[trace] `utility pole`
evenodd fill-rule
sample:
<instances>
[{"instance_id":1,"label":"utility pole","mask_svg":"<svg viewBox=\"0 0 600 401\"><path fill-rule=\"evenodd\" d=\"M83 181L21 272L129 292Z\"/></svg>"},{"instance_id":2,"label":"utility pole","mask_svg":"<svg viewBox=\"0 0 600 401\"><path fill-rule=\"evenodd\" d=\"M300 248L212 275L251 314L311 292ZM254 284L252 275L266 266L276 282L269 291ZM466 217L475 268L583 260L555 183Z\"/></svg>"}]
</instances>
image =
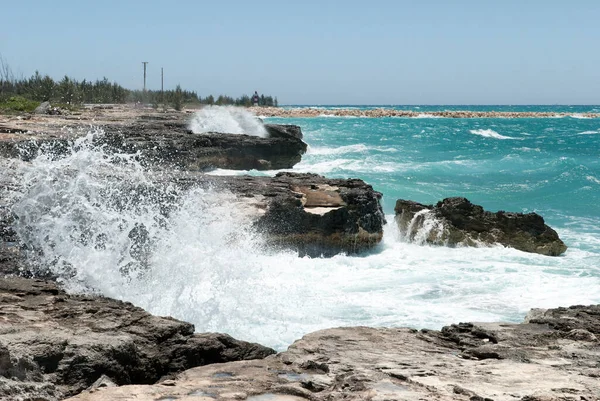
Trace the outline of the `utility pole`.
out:
<instances>
[{"instance_id":1,"label":"utility pole","mask_svg":"<svg viewBox=\"0 0 600 401\"><path fill-rule=\"evenodd\" d=\"M144 70L144 83L143 90L145 93L146 89L146 67L148 63L149 62L146 61L142 62Z\"/></svg>"}]
</instances>

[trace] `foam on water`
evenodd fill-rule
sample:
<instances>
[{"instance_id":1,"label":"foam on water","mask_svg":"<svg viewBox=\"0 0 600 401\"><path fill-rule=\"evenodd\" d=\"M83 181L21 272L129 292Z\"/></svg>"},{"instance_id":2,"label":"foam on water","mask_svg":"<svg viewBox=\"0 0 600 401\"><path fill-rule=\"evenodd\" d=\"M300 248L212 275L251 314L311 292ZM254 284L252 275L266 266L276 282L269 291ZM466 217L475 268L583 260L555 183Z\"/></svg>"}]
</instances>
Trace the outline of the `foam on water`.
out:
<instances>
[{"instance_id":1,"label":"foam on water","mask_svg":"<svg viewBox=\"0 0 600 401\"><path fill-rule=\"evenodd\" d=\"M212 132L236 134L244 134L262 137L266 137L267 133L264 127L255 115L243 108L231 106L205 106L195 114L190 123L190 129L195 133L203 133Z\"/></svg>"}]
</instances>

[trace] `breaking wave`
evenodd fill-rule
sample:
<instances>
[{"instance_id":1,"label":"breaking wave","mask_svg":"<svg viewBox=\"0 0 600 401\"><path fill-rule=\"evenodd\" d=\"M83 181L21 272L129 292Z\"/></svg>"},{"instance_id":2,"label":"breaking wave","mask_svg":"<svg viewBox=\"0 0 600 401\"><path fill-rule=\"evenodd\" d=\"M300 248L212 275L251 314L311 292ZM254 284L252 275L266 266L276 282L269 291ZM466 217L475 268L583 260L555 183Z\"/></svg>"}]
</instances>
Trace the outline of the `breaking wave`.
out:
<instances>
[{"instance_id":1,"label":"breaking wave","mask_svg":"<svg viewBox=\"0 0 600 401\"><path fill-rule=\"evenodd\" d=\"M190 128L193 132L198 134L211 132L235 134L243 134L262 137L266 137L267 133L261 121L253 114L243 108L231 106L206 106L195 113L190 123Z\"/></svg>"},{"instance_id":2,"label":"breaking wave","mask_svg":"<svg viewBox=\"0 0 600 401\"><path fill-rule=\"evenodd\" d=\"M502 139L515 139L517 138L502 135L495 131L490 129L478 129L468 131L472 134L489 138Z\"/></svg>"}]
</instances>

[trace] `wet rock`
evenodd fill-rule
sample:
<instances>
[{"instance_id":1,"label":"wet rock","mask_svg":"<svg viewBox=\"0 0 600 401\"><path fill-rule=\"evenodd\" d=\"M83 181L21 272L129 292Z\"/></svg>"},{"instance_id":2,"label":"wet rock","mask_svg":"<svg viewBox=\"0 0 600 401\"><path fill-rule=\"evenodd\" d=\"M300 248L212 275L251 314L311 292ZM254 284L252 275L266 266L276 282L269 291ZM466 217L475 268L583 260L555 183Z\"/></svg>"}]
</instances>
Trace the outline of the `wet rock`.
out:
<instances>
[{"instance_id":1,"label":"wet rock","mask_svg":"<svg viewBox=\"0 0 600 401\"><path fill-rule=\"evenodd\" d=\"M239 360L262 358L275 352L268 347L236 340L227 335L215 333L194 334L194 325L169 318L156 317L130 304L102 297L68 295L51 282L20 278L0 278L0 376L0 399L26 400L33 393L41 400L55 400L78 393L91 386L96 390L110 386L110 382L120 385L129 384L152 384L162 378L195 366Z\"/></svg>"},{"instance_id":2,"label":"wet rock","mask_svg":"<svg viewBox=\"0 0 600 401\"><path fill-rule=\"evenodd\" d=\"M379 201L382 195L360 179L330 179L314 174L279 173L274 177L224 177L206 176L200 179L212 188L225 189L252 203L259 212L253 226L263 234L269 246L298 250L300 255L321 256L330 256L343 252L353 254L372 248L380 242L383 236L384 215ZM192 179L191 183L198 182Z\"/></svg>"},{"instance_id":3,"label":"wet rock","mask_svg":"<svg viewBox=\"0 0 600 401\"><path fill-rule=\"evenodd\" d=\"M313 400L317 401L358 400L457 400L465 401L514 400L596 400L600 392L597 368L598 346L571 336L564 325L567 319L576 320L577 313L586 313L583 326L593 328L600 319L600 314L594 314L598 306L553 309L545 315L544 323L461 323L447 327L441 331L398 328L378 328L356 327L328 329L309 334L292 344L287 351L260 360L235 362L194 368L180 374L171 386L127 386L105 389L92 394L82 394L72 399L80 401L94 401L118 399L155 400L164 397L179 399L195 396L205 396L212 400L230 400L233 394L243 394L250 400Z\"/></svg>"},{"instance_id":4,"label":"wet rock","mask_svg":"<svg viewBox=\"0 0 600 401\"><path fill-rule=\"evenodd\" d=\"M535 213L524 214L500 211L495 213L484 210L481 206L473 204L466 199L461 197L443 199L435 205L424 205L416 202L404 200L398 200L395 207L396 221L401 232L411 240L415 240L418 236L423 241L431 244L455 246L475 246L499 244L527 252L537 253L550 256L558 256L565 252L567 247L559 237L555 230L545 224L543 218Z\"/></svg>"}]
</instances>

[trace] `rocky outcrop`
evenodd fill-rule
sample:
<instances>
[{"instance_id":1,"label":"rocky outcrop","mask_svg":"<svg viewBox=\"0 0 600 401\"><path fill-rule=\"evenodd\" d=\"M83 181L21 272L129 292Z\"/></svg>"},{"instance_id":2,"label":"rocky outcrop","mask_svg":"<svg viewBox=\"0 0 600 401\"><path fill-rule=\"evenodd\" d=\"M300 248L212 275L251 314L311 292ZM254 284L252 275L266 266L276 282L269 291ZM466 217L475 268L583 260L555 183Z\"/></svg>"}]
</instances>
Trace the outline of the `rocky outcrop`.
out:
<instances>
[{"instance_id":1,"label":"rocky outcrop","mask_svg":"<svg viewBox=\"0 0 600 401\"><path fill-rule=\"evenodd\" d=\"M302 140L300 128L296 126L278 128L272 125L268 129L270 136L266 138L256 136L219 133L211 133L195 134L190 131L185 123L173 123L139 122L127 127L105 127L106 135L98 137L99 144L108 144L119 150L125 150L129 152L141 152L145 159L150 160L155 164L172 166L189 171L202 171L217 168L247 170L265 170L289 168L300 162L302 154L306 152L307 146Z\"/></svg>"},{"instance_id":2,"label":"rocky outcrop","mask_svg":"<svg viewBox=\"0 0 600 401\"><path fill-rule=\"evenodd\" d=\"M535 213L524 214L499 211L495 213L484 210L481 206L475 205L463 197L447 198L433 206L405 200L398 200L395 207L396 220L402 234L410 240L417 240L436 245L463 246L475 246L499 244L527 252L537 253L550 256L558 256L565 252L567 247L552 228L545 224L543 218Z\"/></svg>"},{"instance_id":3,"label":"rocky outcrop","mask_svg":"<svg viewBox=\"0 0 600 401\"><path fill-rule=\"evenodd\" d=\"M190 178L189 176L170 182L176 182L181 186L206 185L214 189L230 191L238 196L240 202L250 203L257 213L253 225L262 234L268 246L298 250L300 255L319 256L331 256L342 252L353 254L372 248L380 242L383 236L384 215L379 201L382 195L360 179L330 179L314 174L301 174L284 172L272 177L226 177L206 176Z\"/></svg>"},{"instance_id":4,"label":"rocky outcrop","mask_svg":"<svg viewBox=\"0 0 600 401\"><path fill-rule=\"evenodd\" d=\"M227 335L214 333L194 334L194 325L169 318L156 317L130 304L103 297L67 295L53 283L23 278L0 278L0 400L57 400L76 394L92 385L104 375L117 385L134 384L152 384L173 374L192 367L214 363L261 358L275 352L269 348L237 340Z\"/></svg>"},{"instance_id":5,"label":"rocky outcrop","mask_svg":"<svg viewBox=\"0 0 600 401\"><path fill-rule=\"evenodd\" d=\"M598 367L600 306L576 306L537 313L542 316L521 324L497 323L462 323L446 327L440 331L399 328L373 328L361 327L328 329L307 335L289 347L287 351L262 360L234 362L191 369L178 376L175 381L151 386L128 386L101 389L74 397L73 401L182 399L276 401L396 400L529 401L597 400L600 395L600 371Z\"/></svg>"},{"instance_id":6,"label":"rocky outcrop","mask_svg":"<svg viewBox=\"0 0 600 401\"><path fill-rule=\"evenodd\" d=\"M217 168L247 170L266 170L291 168L301 160L301 156L306 152L307 146L302 140L302 134L299 126L270 124L265 126L269 137L263 137L222 133L211 133L195 134L188 127L186 116L181 114L150 115L142 114L125 121L109 119L89 122L105 131L92 139L94 144L105 146L119 152L136 153L153 165L192 171L203 171ZM0 156L28 160L36 156L41 148L53 153L60 154L67 152L74 140L89 131L91 125L83 126L81 122L66 121L59 119L43 121L16 120L11 123L0 125ZM68 129L59 123L68 124Z\"/></svg>"}]
</instances>

